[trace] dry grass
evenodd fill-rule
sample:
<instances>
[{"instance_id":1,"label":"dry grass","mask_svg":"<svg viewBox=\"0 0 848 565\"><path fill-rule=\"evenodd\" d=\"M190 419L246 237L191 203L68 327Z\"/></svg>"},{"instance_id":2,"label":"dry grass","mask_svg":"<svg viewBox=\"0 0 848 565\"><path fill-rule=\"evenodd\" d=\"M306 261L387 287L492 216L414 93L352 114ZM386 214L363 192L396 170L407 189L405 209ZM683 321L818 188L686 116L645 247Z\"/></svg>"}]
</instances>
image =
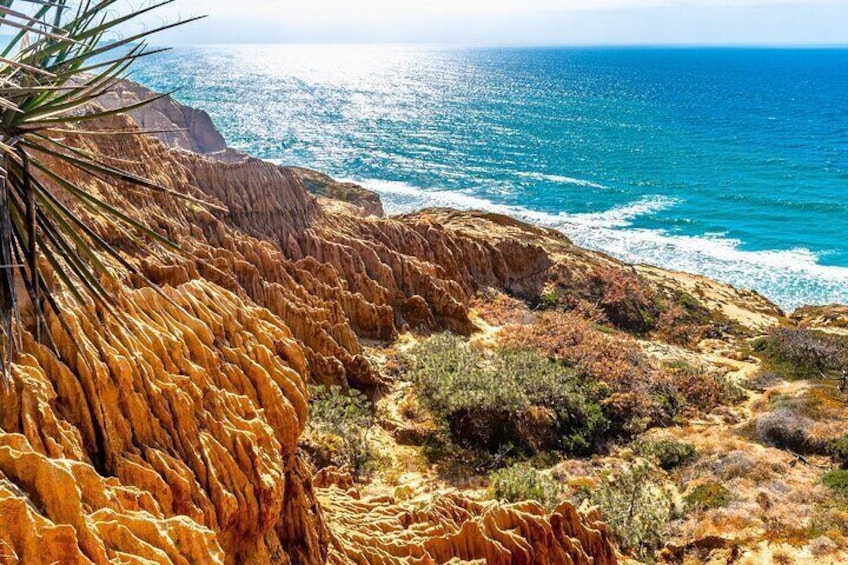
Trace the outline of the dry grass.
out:
<instances>
[{"instance_id":1,"label":"dry grass","mask_svg":"<svg viewBox=\"0 0 848 565\"><path fill-rule=\"evenodd\" d=\"M501 326L517 324L529 324L533 322L535 315L525 302L508 296L500 292L492 290L487 290L482 292L472 300L471 306L485 322L494 326Z\"/></svg>"},{"instance_id":2,"label":"dry grass","mask_svg":"<svg viewBox=\"0 0 848 565\"><path fill-rule=\"evenodd\" d=\"M685 364L669 367L662 366L644 352L635 340L624 334L606 331L573 315L560 313L546 313L539 316L535 324L528 326L507 326L502 332L502 342L509 347L531 348L573 367L584 377L609 389L609 397L604 404L613 421L622 422L622 432L639 433L654 425L668 425L689 409L706 413L722 404L734 400L731 390L721 374Z\"/></svg>"},{"instance_id":3,"label":"dry grass","mask_svg":"<svg viewBox=\"0 0 848 565\"><path fill-rule=\"evenodd\" d=\"M694 345L705 339L745 333L721 313L708 309L700 300L683 291L664 289L640 275L634 269L620 266L596 265L585 271L561 270L553 281L550 291L542 297L541 303L544 307L564 310L575 314L591 322L610 325L620 330L639 335L651 334L667 342L682 345Z\"/></svg>"},{"instance_id":4,"label":"dry grass","mask_svg":"<svg viewBox=\"0 0 848 565\"><path fill-rule=\"evenodd\" d=\"M788 466L782 459L776 458L769 452L753 452L749 449L732 451L720 457L713 462L709 464L710 473L726 481L730 481L734 479L745 479L756 484L760 484L782 475L788 470Z\"/></svg>"},{"instance_id":5,"label":"dry grass","mask_svg":"<svg viewBox=\"0 0 848 565\"><path fill-rule=\"evenodd\" d=\"M835 553L840 548L837 544L827 536L821 536L811 541L810 541L807 547L812 555L819 558L829 556Z\"/></svg>"}]
</instances>

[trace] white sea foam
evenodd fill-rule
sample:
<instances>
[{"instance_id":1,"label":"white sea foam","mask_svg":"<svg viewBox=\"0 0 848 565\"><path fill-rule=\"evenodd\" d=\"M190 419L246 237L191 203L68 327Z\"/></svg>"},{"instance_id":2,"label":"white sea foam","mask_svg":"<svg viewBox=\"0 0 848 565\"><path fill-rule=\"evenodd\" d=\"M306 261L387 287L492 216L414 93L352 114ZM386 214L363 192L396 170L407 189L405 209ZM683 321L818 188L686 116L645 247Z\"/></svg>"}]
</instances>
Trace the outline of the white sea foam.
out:
<instances>
[{"instance_id":1,"label":"white sea foam","mask_svg":"<svg viewBox=\"0 0 848 565\"><path fill-rule=\"evenodd\" d=\"M530 222L561 230L578 245L607 252L627 262L652 264L675 270L702 274L738 287L755 289L788 310L804 304L848 303L848 268L822 265L815 253L803 248L783 250L750 251L742 249L742 242L719 234L688 236L672 234L662 230L632 228L635 219L669 209L677 204L676 200L660 196L648 196L626 205L599 212L572 214L563 213L553 214L523 207L500 204L467 193L452 191L425 190L400 182L360 179L359 183L379 193L383 198L386 211L391 214L405 213L427 207L447 207L482 210L509 215Z\"/></svg>"},{"instance_id":2,"label":"white sea foam","mask_svg":"<svg viewBox=\"0 0 848 565\"><path fill-rule=\"evenodd\" d=\"M517 172L515 176L534 180L554 183L601 189L605 189L606 187L600 184L586 180L565 176L548 174L533 172Z\"/></svg>"}]
</instances>

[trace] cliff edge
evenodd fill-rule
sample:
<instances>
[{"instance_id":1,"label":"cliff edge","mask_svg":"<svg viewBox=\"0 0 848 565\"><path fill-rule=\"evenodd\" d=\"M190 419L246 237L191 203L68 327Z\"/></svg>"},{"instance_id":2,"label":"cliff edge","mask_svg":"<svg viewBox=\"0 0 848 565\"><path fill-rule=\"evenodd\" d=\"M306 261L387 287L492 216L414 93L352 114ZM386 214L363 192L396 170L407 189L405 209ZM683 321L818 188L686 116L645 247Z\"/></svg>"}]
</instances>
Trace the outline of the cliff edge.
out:
<instances>
[{"instance_id":1,"label":"cliff edge","mask_svg":"<svg viewBox=\"0 0 848 565\"><path fill-rule=\"evenodd\" d=\"M0 394L0 563L293 563L370 563L611 564L620 561L608 527L596 511L564 501L548 509L538 502L487 502L456 489L423 489L412 497L355 485L347 473L327 468L315 475L299 446L309 421L309 386L318 384L358 390L374 401L395 394L395 377L373 353L412 338L445 331L486 341L516 318L497 319L495 306L506 301L525 320L543 305L560 305L649 343L658 334L665 349L720 357L722 344L759 335L785 322L783 312L762 297L702 278L622 263L606 255L578 248L561 234L493 214L438 209L387 219L377 196L363 188L310 171L273 165L230 150L206 114L164 99L154 105L114 119L110 127L180 130L148 136L67 136L90 153L119 157L132 172L213 205L207 208L155 195L141 195L90 177L73 179L180 246L183 253L140 254L129 237L78 211L162 292L113 265L120 281L113 292L129 323L119 323L98 308L69 308L62 314L73 335L52 318L59 356L27 337L26 352L14 366L11 388ZM111 94L125 102L144 96L143 88L127 83Z\"/></svg>"},{"instance_id":2,"label":"cliff edge","mask_svg":"<svg viewBox=\"0 0 848 565\"><path fill-rule=\"evenodd\" d=\"M26 352L13 367L11 385L0 404L0 563L441 563L454 560L500 563L613 563L617 560L603 525L566 504L552 514L535 505L480 505L458 496L442 500L437 511L398 506L387 500L373 502L329 484L318 494L297 445L307 420L307 382L357 387L375 396L388 383L363 354L363 340L392 341L402 330L473 332L468 299L484 284L530 294L540 286L548 261L542 248L465 237L427 221L404 222L356 215L326 207L306 191L302 174L227 151L205 115L164 100L134 117L116 117L110 127L182 128L182 132L147 136L85 136L72 140L88 151L108 157L117 155L136 173L215 205L214 211L157 196L141 195L55 165L65 174L181 246L184 253L140 254L123 232L100 228L101 236L162 289L159 293L113 266L122 282L112 290L127 320L120 323L96 308L69 308L62 314L73 336L52 318L59 356L28 338ZM139 88L128 84L116 96L139 96ZM95 227L103 224L79 210ZM371 196L371 212L380 213Z\"/></svg>"}]
</instances>

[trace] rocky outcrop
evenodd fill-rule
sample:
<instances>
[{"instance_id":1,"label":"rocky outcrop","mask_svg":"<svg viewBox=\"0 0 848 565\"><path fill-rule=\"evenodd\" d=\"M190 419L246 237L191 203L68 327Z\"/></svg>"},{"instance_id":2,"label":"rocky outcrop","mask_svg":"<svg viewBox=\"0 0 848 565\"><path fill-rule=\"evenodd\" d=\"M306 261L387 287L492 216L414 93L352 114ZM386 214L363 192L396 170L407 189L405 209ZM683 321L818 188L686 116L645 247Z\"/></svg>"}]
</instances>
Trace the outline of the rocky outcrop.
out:
<instances>
[{"instance_id":1,"label":"rocky outcrop","mask_svg":"<svg viewBox=\"0 0 848 565\"><path fill-rule=\"evenodd\" d=\"M197 176L185 181L229 206L231 214L223 220L258 238L274 240L288 257L309 257L336 267L345 264L344 278L354 293L361 293L372 305L387 302L393 311L395 328L376 332L381 339L399 329L451 329L465 334L472 329L464 305L476 290L490 285L526 299L535 300L551 280L560 279L563 272L605 269L637 271L653 292L690 294L707 309L757 333L775 325L785 316L776 306L755 292L737 289L700 276L671 272L648 266L629 266L604 254L576 247L559 231L530 225L499 214L433 209L378 222L383 210L378 195L356 184L339 182L324 174L297 167L280 167L231 150L206 153L214 162L189 153L171 156ZM205 126L197 132L188 128L186 144L160 134L159 139L171 148L199 147L209 135ZM152 92L127 81L120 92L125 102L151 98ZM158 112L163 116L196 112L167 98L155 103L169 109ZM459 293L434 281L459 283ZM343 248L352 248L353 256L337 256ZM362 337L374 338L374 333L355 330ZM394 285L388 279L401 276L406 279ZM304 191L318 198L306 201ZM155 174L148 166L141 172Z\"/></svg>"},{"instance_id":2,"label":"rocky outcrop","mask_svg":"<svg viewBox=\"0 0 848 565\"><path fill-rule=\"evenodd\" d=\"M156 100L142 107L130 111L130 115L141 129L152 131L151 135L169 146L197 153L211 155L222 158L236 153L229 151L226 142L206 112L179 104L169 96ZM143 100L151 99L156 95L140 85L126 80L120 82L99 98L100 104L108 109L123 108Z\"/></svg>"},{"instance_id":3,"label":"rocky outcrop","mask_svg":"<svg viewBox=\"0 0 848 565\"><path fill-rule=\"evenodd\" d=\"M842 305L828 305L824 306L807 306L800 308L791 314L791 319L801 327L810 328L827 329L833 331L848 331L848 306Z\"/></svg>"},{"instance_id":4,"label":"rocky outcrop","mask_svg":"<svg viewBox=\"0 0 848 565\"><path fill-rule=\"evenodd\" d=\"M302 188L301 180L291 170L254 159L224 163L183 151L164 149L157 141L141 136L92 136L75 140L94 152L138 156L132 171L212 204L209 209L185 205L170 198L153 198L100 186L112 203L130 210L185 249L185 256L167 254L154 258L139 257L134 245L124 233L108 232L103 235L115 248L126 250L128 260L137 262L150 280L161 285L178 285L201 277L271 310L286 322L307 351L311 378L318 382L354 385L367 391L380 388L380 378L364 360L359 339L390 340L401 330L449 330L465 334L474 330L468 314L468 301L478 288L491 285L525 297L540 293L550 261L540 242L521 242L510 236L496 237L497 230L484 236L448 229L424 216L403 221L330 213ZM78 182L98 183L91 178L77 178Z\"/></svg>"},{"instance_id":5,"label":"rocky outcrop","mask_svg":"<svg viewBox=\"0 0 848 565\"><path fill-rule=\"evenodd\" d=\"M379 195L366 189L360 185L350 182L339 182L327 175L303 168L292 166L291 170L298 176L306 190L311 194L334 201L344 202L351 205L351 209L364 216L374 216L381 217L385 215Z\"/></svg>"},{"instance_id":6,"label":"rocky outcrop","mask_svg":"<svg viewBox=\"0 0 848 565\"><path fill-rule=\"evenodd\" d=\"M319 498L329 518L329 526L334 535L330 553L332 563L365 563L434 565L441 563L477 563L491 565L594 565L613 564L617 562L605 526L598 521L596 516L582 516L569 504L563 504L550 514L534 502L508 505L495 503L481 504L456 495L448 495L423 501L399 503L392 498L362 499L353 491L344 492L334 487L319 490Z\"/></svg>"},{"instance_id":7,"label":"rocky outcrop","mask_svg":"<svg viewBox=\"0 0 848 565\"><path fill-rule=\"evenodd\" d=\"M180 104L171 97L164 97L132 110L128 113L140 128L150 132L150 136L159 140L168 147L199 154L220 162L237 163L251 160L248 155L228 147L224 138L214 125L209 115L204 111ZM377 194L351 182L339 182L327 175L301 167L291 167L291 171L299 178L308 193L326 200L326 204L345 203L351 205L345 210L359 215L383 217L384 213L381 200ZM157 94L132 81L122 80L99 98L99 103L106 108L111 109L136 105L143 101L156 98Z\"/></svg>"},{"instance_id":8,"label":"rocky outcrop","mask_svg":"<svg viewBox=\"0 0 848 565\"><path fill-rule=\"evenodd\" d=\"M401 220L364 218L327 209L304 190L301 178L287 169L249 158L221 161L171 147L147 136L68 136L69 141L99 155L121 155L122 165L167 187L209 203L205 206L112 185L54 162L61 175L81 184L180 246L179 254L153 245L144 250L123 230L104 223L88 210L75 210L145 275L142 279L113 264L117 280L107 282L119 305L120 317L96 307L66 307L63 325L50 318L60 356L27 338L25 352L14 367L11 385L0 397L0 562L17 563L324 563L428 563L489 559L494 563L614 563L614 553L601 525L565 505L551 515L535 505L499 506L448 497L434 507L410 509L391 501L364 501L330 486L317 493L296 445L307 419L306 386L309 381L354 386L376 395L385 382L365 358L360 340L391 340L403 329L472 331L468 302L478 288L489 285L526 295L540 292L550 258L538 242L485 237L446 228L426 216ZM135 128L129 118L117 117L99 127Z\"/></svg>"},{"instance_id":9,"label":"rocky outcrop","mask_svg":"<svg viewBox=\"0 0 848 565\"><path fill-rule=\"evenodd\" d=\"M14 367L11 390L3 395L0 416L0 506L3 518L0 533L7 555L23 563L117 562L129 558L160 563L260 563L285 562L320 563L326 555L328 540L311 491L309 476L296 455L296 443L307 418L304 353L283 323L270 313L202 280L158 293L150 288L122 293L123 320L92 311L66 315L73 337L63 333L56 320L52 323L64 364L45 348L29 343L29 354ZM39 539L53 540L45 546Z\"/></svg>"}]
</instances>

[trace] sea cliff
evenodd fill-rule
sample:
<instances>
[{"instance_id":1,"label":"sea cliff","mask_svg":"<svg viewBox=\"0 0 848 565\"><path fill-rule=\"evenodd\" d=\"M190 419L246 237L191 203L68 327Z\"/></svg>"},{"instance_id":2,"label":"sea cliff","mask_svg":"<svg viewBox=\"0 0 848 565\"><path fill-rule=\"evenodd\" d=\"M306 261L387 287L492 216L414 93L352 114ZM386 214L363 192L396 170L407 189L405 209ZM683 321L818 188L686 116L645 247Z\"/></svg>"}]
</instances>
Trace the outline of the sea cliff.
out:
<instances>
[{"instance_id":1,"label":"sea cliff","mask_svg":"<svg viewBox=\"0 0 848 565\"><path fill-rule=\"evenodd\" d=\"M791 321L765 298L700 277L622 263L603 254L577 247L561 234L493 214L436 209L386 219L377 196L366 189L313 172L266 163L229 149L206 115L165 98L109 125L178 130L154 135L68 136L87 151L119 160L134 172L210 205L188 204L163 195L143 195L70 170L65 173L181 247L182 252L140 253L132 239L79 209L104 238L160 290L112 265L119 281L112 290L126 319L121 323L101 309L69 306L62 314L72 336L52 317L59 355L27 336L26 351L14 366L10 388L0 394L0 563L455 563L609 564L623 560L612 533L592 504L489 501L477 487L457 488L423 469L403 476L410 489L355 482L345 470L312 467L302 447L309 421L309 385L325 385L361 391L375 404L397 397L400 382L388 359L404 345L444 331L481 342L533 335L541 321L567 315L601 349L614 342L641 356L611 388L623 410L646 412L634 435L661 428L720 460L728 449L706 444L722 433L741 451L748 440L734 434L734 421L754 419L763 408L749 402L712 412L719 400L688 420L655 418L655 390L637 386L640 374L651 380L669 359L722 367L737 381L756 372L760 362L744 354L742 344ZM767 519L727 532L690 516L668 534L682 557L701 550L703 539L721 539L712 549L729 554L772 555L756 538ZM400 416L385 418L377 434L390 459L427 431ZM809 309L797 314L806 325L841 331L825 311ZM101 101L106 107L143 96L143 88L128 83ZM817 473L792 465L794 493L818 483ZM789 466L795 455L751 441L760 456ZM590 465L614 465L633 456L613 448ZM568 357L576 341L545 353ZM598 359L595 374L613 373ZM581 476L565 462L565 476Z\"/></svg>"}]
</instances>

